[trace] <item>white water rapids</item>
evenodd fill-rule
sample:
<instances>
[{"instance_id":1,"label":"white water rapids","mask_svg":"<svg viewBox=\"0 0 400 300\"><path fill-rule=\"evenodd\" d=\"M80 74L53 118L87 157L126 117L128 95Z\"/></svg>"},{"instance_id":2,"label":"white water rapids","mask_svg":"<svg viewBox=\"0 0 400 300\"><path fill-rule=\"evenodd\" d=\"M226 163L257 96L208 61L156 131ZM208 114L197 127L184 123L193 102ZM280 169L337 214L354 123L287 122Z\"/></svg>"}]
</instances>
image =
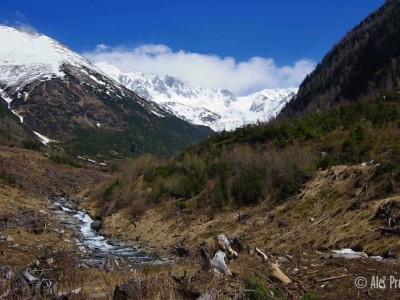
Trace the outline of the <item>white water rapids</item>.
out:
<instances>
[{"instance_id":1,"label":"white water rapids","mask_svg":"<svg viewBox=\"0 0 400 300\"><path fill-rule=\"evenodd\" d=\"M110 239L105 237L94 230L89 226L95 221L86 212L68 208L58 201L55 201L55 205L61 209L55 211L65 228L74 230L79 240L78 247L84 258L83 259L86 263L98 265L102 264L108 255L112 255L121 257L125 260L127 267L135 267L143 263L151 263L155 264L168 262L166 259L158 260L144 252L138 250L134 247L126 245L123 241L119 241L114 239Z\"/></svg>"}]
</instances>

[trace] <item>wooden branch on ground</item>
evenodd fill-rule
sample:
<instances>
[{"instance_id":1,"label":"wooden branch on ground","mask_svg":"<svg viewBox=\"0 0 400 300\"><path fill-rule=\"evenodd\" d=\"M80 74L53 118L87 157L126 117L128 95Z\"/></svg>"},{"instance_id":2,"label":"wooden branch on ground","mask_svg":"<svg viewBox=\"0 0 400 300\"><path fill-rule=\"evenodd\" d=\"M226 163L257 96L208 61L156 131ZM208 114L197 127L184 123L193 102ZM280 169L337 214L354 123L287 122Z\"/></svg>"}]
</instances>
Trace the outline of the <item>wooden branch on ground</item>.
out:
<instances>
[{"instance_id":1,"label":"wooden branch on ground","mask_svg":"<svg viewBox=\"0 0 400 300\"><path fill-rule=\"evenodd\" d=\"M342 275L336 276L320 279L316 279L315 281L316 283L320 283L334 280L344 278L349 276L348 274L344 274Z\"/></svg>"},{"instance_id":2,"label":"wooden branch on ground","mask_svg":"<svg viewBox=\"0 0 400 300\"><path fill-rule=\"evenodd\" d=\"M380 233L384 233L396 235L400 235L400 231L399 228L389 228L381 227L378 229L382 232Z\"/></svg>"},{"instance_id":3,"label":"wooden branch on ground","mask_svg":"<svg viewBox=\"0 0 400 300\"><path fill-rule=\"evenodd\" d=\"M318 225L319 224L329 217L331 215L327 215L323 217L314 223L313 225Z\"/></svg>"},{"instance_id":4,"label":"wooden branch on ground","mask_svg":"<svg viewBox=\"0 0 400 300\"><path fill-rule=\"evenodd\" d=\"M256 246L255 250L258 255L261 256L262 260L263 258L263 261L267 261L268 260L268 256L262 251L257 247Z\"/></svg>"},{"instance_id":5,"label":"wooden branch on ground","mask_svg":"<svg viewBox=\"0 0 400 300\"><path fill-rule=\"evenodd\" d=\"M280 240L286 236L294 232L294 230L292 230L288 232L280 237L273 242L276 242Z\"/></svg>"}]
</instances>

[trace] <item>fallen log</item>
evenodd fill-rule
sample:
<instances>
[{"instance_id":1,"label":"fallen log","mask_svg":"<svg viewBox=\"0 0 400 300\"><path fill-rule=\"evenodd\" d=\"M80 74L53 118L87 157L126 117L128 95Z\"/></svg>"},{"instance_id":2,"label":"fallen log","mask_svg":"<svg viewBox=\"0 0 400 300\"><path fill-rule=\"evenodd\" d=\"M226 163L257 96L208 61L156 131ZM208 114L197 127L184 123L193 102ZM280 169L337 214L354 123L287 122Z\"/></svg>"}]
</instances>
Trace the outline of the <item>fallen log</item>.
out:
<instances>
[{"instance_id":1,"label":"fallen log","mask_svg":"<svg viewBox=\"0 0 400 300\"><path fill-rule=\"evenodd\" d=\"M269 264L272 269L272 276L280 280L284 285L291 283L292 281L280 268L277 263L271 263Z\"/></svg>"},{"instance_id":2,"label":"fallen log","mask_svg":"<svg viewBox=\"0 0 400 300\"><path fill-rule=\"evenodd\" d=\"M30 274L28 270L25 270L22 275L26 280L30 283L37 281L38 281L38 278L37 278Z\"/></svg>"}]
</instances>

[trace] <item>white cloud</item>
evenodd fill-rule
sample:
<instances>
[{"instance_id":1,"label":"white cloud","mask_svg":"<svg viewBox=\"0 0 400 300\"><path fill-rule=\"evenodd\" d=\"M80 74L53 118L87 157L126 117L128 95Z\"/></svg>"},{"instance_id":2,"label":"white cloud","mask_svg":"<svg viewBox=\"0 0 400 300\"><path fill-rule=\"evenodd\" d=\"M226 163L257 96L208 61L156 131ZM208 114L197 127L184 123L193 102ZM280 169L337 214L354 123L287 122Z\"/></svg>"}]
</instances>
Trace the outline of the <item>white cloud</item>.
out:
<instances>
[{"instance_id":1,"label":"white cloud","mask_svg":"<svg viewBox=\"0 0 400 300\"><path fill-rule=\"evenodd\" d=\"M37 30L27 22L27 18L25 14L17 10L14 13L15 16L17 20L12 21L12 22L6 20L2 22L0 22L0 24L5 24L3 25L14 27L26 32L33 33L37 33Z\"/></svg>"},{"instance_id":2,"label":"white cloud","mask_svg":"<svg viewBox=\"0 0 400 300\"><path fill-rule=\"evenodd\" d=\"M267 88L297 87L306 75L314 69L316 62L306 59L302 59L290 66L277 66L273 58L254 57L244 61L237 61L231 57L220 57L216 55L194 53L181 50L175 52L165 45L147 44L131 49L123 46L111 47L100 43L94 50L83 53L86 58L93 62L107 62L119 68L124 72L133 72L154 73L161 76L169 74L198 85L202 85L210 87L220 87L225 88L239 95L244 95Z\"/></svg>"}]
</instances>

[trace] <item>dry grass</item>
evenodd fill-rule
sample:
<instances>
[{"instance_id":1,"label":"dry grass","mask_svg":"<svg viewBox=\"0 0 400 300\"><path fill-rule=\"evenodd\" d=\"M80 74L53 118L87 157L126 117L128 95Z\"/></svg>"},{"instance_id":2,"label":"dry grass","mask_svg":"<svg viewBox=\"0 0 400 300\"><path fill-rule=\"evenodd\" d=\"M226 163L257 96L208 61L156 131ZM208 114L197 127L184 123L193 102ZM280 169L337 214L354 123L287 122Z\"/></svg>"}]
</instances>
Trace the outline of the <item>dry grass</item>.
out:
<instances>
[{"instance_id":1,"label":"dry grass","mask_svg":"<svg viewBox=\"0 0 400 300\"><path fill-rule=\"evenodd\" d=\"M128 210L121 210L105 218L103 230L106 234L129 240L141 239L150 242L144 250L161 254L169 253L170 247L183 241L188 246L193 249L204 240L210 243L216 234L223 233L232 236L242 236L251 247L264 247L287 251L300 248L311 249L354 247L364 250L371 254L380 255L390 248L400 255L399 243L389 236L383 236L374 233L381 224L379 220L372 220L377 208L388 199L371 199L367 196L358 209L349 209L352 203L363 196L363 187L369 183L374 172L374 167L349 166L338 166L319 173L306 184L302 192L286 203L272 209L267 202L254 206L239 209L231 207L220 213L215 214L212 220L202 211L198 211L189 201L187 206L191 209L179 210L175 200L165 201L150 208L133 224ZM245 221L241 223L236 219L239 212L245 215ZM369 191L372 196L374 191Z\"/></svg>"}]
</instances>

